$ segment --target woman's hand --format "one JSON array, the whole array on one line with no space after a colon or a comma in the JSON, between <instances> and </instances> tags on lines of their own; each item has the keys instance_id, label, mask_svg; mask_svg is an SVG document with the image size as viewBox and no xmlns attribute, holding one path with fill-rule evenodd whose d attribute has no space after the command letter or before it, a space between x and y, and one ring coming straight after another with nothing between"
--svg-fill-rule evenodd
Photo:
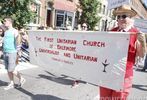
<instances>
[{"instance_id":1,"label":"woman's hand","mask_svg":"<svg viewBox=\"0 0 147 100\"><path fill-rule=\"evenodd\" d=\"M144 57L144 56L146 53L146 40L145 42L146 38L145 40L145 34L143 33L138 33L137 36L136 47L137 51L136 56L143 57Z\"/></svg>"}]
</instances>

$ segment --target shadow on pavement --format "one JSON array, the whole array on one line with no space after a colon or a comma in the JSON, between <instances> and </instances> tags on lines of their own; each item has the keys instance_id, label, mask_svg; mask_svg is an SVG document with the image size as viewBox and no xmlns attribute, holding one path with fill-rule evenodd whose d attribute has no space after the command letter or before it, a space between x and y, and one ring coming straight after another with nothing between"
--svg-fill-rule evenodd
<instances>
[{"instance_id":1,"label":"shadow on pavement","mask_svg":"<svg viewBox=\"0 0 147 100\"><path fill-rule=\"evenodd\" d=\"M143 91L147 91L147 85L139 85L133 84L133 86L132 87Z\"/></svg>"},{"instance_id":2,"label":"shadow on pavement","mask_svg":"<svg viewBox=\"0 0 147 100\"><path fill-rule=\"evenodd\" d=\"M8 84L8 82L3 82L5 81L0 80L0 86L7 86Z\"/></svg>"},{"instance_id":3,"label":"shadow on pavement","mask_svg":"<svg viewBox=\"0 0 147 100\"><path fill-rule=\"evenodd\" d=\"M88 82L80 80L78 80L80 84L81 83L86 84L86 83L90 84L94 86L98 86L98 85ZM61 76L62 76L70 78L75 79L75 78L62 74Z\"/></svg>"},{"instance_id":4,"label":"shadow on pavement","mask_svg":"<svg viewBox=\"0 0 147 100\"><path fill-rule=\"evenodd\" d=\"M22 88L15 88L18 90L27 95L31 97L32 100L64 100L66 99L62 99L55 96L50 95L38 94L35 95L28 91Z\"/></svg>"},{"instance_id":5,"label":"shadow on pavement","mask_svg":"<svg viewBox=\"0 0 147 100\"><path fill-rule=\"evenodd\" d=\"M50 75L39 74L38 76L42 78L50 80L55 82L58 83L66 85L72 85L74 82L74 77L72 81L72 79L66 79L68 78L72 78L70 77L65 75L57 76L47 71L44 71ZM84 83L85 85L86 82L79 80L78 79L79 83Z\"/></svg>"},{"instance_id":6,"label":"shadow on pavement","mask_svg":"<svg viewBox=\"0 0 147 100\"><path fill-rule=\"evenodd\" d=\"M136 69L136 71L147 73L147 71L142 71L142 69Z\"/></svg>"}]
</instances>

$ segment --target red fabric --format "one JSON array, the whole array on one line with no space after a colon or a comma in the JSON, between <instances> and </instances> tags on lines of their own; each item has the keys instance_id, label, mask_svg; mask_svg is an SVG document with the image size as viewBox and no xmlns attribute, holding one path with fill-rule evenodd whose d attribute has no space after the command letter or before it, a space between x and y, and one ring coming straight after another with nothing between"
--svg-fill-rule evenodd
<instances>
[{"instance_id":1,"label":"red fabric","mask_svg":"<svg viewBox=\"0 0 147 100\"><path fill-rule=\"evenodd\" d=\"M136 34L131 34L130 37L129 45L128 54L126 68L126 70L124 82L123 91L117 91L110 89L102 87L100 87L100 100L107 100L105 99L110 100L126 100L127 97L129 93L131 88L132 88L132 82L133 70L133 66L135 62L136 51L135 46L135 42L137 38L137 34L135 33L139 32L136 28L132 28L127 32L133 32ZM116 28L114 28L110 31L118 31L119 29L117 26Z\"/></svg>"},{"instance_id":2,"label":"red fabric","mask_svg":"<svg viewBox=\"0 0 147 100\"><path fill-rule=\"evenodd\" d=\"M127 98L129 94L130 90L132 87L132 79L134 78L130 77L129 78L125 78L124 83L124 87L123 85L124 89L121 91L117 91L110 89L102 87L100 87L100 100L127 100Z\"/></svg>"},{"instance_id":3,"label":"red fabric","mask_svg":"<svg viewBox=\"0 0 147 100\"><path fill-rule=\"evenodd\" d=\"M128 95L128 93L126 92L120 93L122 92L116 92L110 89L104 88L105 87L100 87L100 100L126 100L126 98Z\"/></svg>"}]
</instances>

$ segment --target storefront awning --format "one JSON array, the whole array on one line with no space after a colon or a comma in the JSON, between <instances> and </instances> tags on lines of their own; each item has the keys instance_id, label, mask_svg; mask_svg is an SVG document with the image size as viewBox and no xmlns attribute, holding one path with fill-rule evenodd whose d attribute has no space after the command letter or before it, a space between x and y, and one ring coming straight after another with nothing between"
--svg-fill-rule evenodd
<instances>
[{"instance_id":1,"label":"storefront awning","mask_svg":"<svg viewBox=\"0 0 147 100\"><path fill-rule=\"evenodd\" d=\"M64 0L54 0L54 5L53 6L55 9L67 11L71 12L75 12L76 10L76 5L72 2Z\"/></svg>"}]
</instances>

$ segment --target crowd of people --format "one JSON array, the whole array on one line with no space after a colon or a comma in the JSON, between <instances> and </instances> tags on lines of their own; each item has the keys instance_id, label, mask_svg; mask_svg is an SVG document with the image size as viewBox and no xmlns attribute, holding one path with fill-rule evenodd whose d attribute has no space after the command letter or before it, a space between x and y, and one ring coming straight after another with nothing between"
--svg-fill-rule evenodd
<instances>
[{"instance_id":1,"label":"crowd of people","mask_svg":"<svg viewBox=\"0 0 147 100\"><path fill-rule=\"evenodd\" d=\"M141 57L141 58L145 57L145 62L142 71L146 71L147 67L147 63L146 44L144 34L137 29L133 24L133 18L136 14L136 12L135 11L131 9L131 7L127 5L124 5L117 8L113 11L113 13L116 17L117 23L117 27L115 27L109 31L120 32L133 32L135 33L130 35L130 39L128 53L126 68L125 76L124 79L123 90L119 91L114 90L104 87L100 86L100 100L104 100L109 98L109 100L119 100L126 100L130 92L131 87L132 89L133 70L133 66L135 65L136 57ZM19 30L19 32L14 28L13 27L13 19L10 17L6 17L3 21L3 25L0 26L0 43L1 49L0 47L1 51L2 49L1 56L3 51L3 57L6 70L7 70L10 81L10 85L9 83L7 87L5 87L5 90L7 90L14 87L15 86L14 81L14 76L17 76L19 80L19 82L17 86L20 87L24 84L25 80L15 68L17 65L16 61L18 56L20 56L21 59L22 51L23 51L28 53L27 49L29 48L28 36L26 32L23 28ZM81 30L87 30L87 24L83 22ZM77 80L75 80L73 86L77 85L80 82ZM20 38L19 36L20 34Z\"/></svg>"}]
</instances>

